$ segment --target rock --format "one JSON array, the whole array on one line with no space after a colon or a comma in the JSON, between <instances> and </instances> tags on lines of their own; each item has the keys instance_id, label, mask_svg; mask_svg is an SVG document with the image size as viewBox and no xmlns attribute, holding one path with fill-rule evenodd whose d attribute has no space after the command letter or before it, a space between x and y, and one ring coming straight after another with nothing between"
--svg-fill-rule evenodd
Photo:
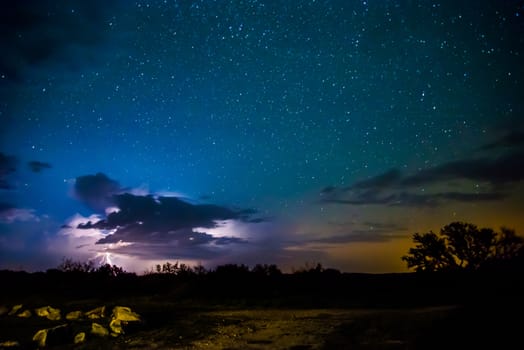
<instances>
[{"instance_id":1,"label":"rock","mask_svg":"<svg viewBox=\"0 0 524 350\"><path fill-rule=\"evenodd\" d=\"M81 333L76 334L74 338L74 344L78 344L84 342L85 342L86 336L85 332L79 332Z\"/></svg>"},{"instance_id":2,"label":"rock","mask_svg":"<svg viewBox=\"0 0 524 350\"><path fill-rule=\"evenodd\" d=\"M35 309L36 314L41 317L45 317L49 319L49 320L56 321L61 319L61 315L59 309L52 308L51 306L46 306L39 308Z\"/></svg>"},{"instance_id":3,"label":"rock","mask_svg":"<svg viewBox=\"0 0 524 350\"><path fill-rule=\"evenodd\" d=\"M101 325L97 323L93 322L92 324L91 333L97 335L104 337L109 335L109 331L104 327Z\"/></svg>"},{"instance_id":4,"label":"rock","mask_svg":"<svg viewBox=\"0 0 524 350\"><path fill-rule=\"evenodd\" d=\"M117 306L113 308L112 314L112 318L109 325L113 336L118 336L124 333L123 326L129 322L133 322L140 321L140 316L136 313L131 310L131 308L121 306Z\"/></svg>"},{"instance_id":5,"label":"rock","mask_svg":"<svg viewBox=\"0 0 524 350\"><path fill-rule=\"evenodd\" d=\"M5 342L0 342L0 347L2 348L15 347L19 347L20 345L21 344L17 341L3 341Z\"/></svg>"},{"instance_id":6,"label":"rock","mask_svg":"<svg viewBox=\"0 0 524 350\"><path fill-rule=\"evenodd\" d=\"M63 324L52 328L43 329L36 332L32 339L37 343L39 347L44 347L47 345L60 345L67 344L71 339L69 326L67 324Z\"/></svg>"},{"instance_id":7,"label":"rock","mask_svg":"<svg viewBox=\"0 0 524 350\"><path fill-rule=\"evenodd\" d=\"M90 319L97 319L105 317L104 315L105 311L105 306L101 306L101 307L96 308L85 313L85 316Z\"/></svg>"},{"instance_id":8,"label":"rock","mask_svg":"<svg viewBox=\"0 0 524 350\"><path fill-rule=\"evenodd\" d=\"M132 311L129 307L117 306L115 306L112 313L112 319L129 322L130 321L140 321L140 316L136 313Z\"/></svg>"},{"instance_id":9,"label":"rock","mask_svg":"<svg viewBox=\"0 0 524 350\"><path fill-rule=\"evenodd\" d=\"M11 310L8 314L9 316L14 315L23 307L23 304L20 304L13 306Z\"/></svg>"},{"instance_id":10,"label":"rock","mask_svg":"<svg viewBox=\"0 0 524 350\"><path fill-rule=\"evenodd\" d=\"M77 320L83 317L83 312L81 311L73 311L71 312L70 312L65 316L67 320Z\"/></svg>"},{"instance_id":11,"label":"rock","mask_svg":"<svg viewBox=\"0 0 524 350\"><path fill-rule=\"evenodd\" d=\"M112 319L110 322L109 326L112 332L111 335L114 336L118 336L124 333L122 326L122 321L117 319Z\"/></svg>"},{"instance_id":12,"label":"rock","mask_svg":"<svg viewBox=\"0 0 524 350\"><path fill-rule=\"evenodd\" d=\"M30 310L24 310L24 311L18 314L17 313L17 317L24 318L29 318L33 315L32 314Z\"/></svg>"},{"instance_id":13,"label":"rock","mask_svg":"<svg viewBox=\"0 0 524 350\"><path fill-rule=\"evenodd\" d=\"M49 329L43 329L36 332L32 339L33 341L37 342L38 346L41 347L45 347L47 338L48 330Z\"/></svg>"}]
</instances>

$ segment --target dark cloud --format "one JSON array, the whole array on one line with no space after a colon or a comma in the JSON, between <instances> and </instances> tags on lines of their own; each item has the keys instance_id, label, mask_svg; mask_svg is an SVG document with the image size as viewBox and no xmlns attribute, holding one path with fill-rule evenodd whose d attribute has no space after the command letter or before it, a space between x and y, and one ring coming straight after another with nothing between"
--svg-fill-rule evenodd
<instances>
[{"instance_id":1,"label":"dark cloud","mask_svg":"<svg viewBox=\"0 0 524 350\"><path fill-rule=\"evenodd\" d=\"M16 171L17 160L14 156L10 156L0 152L0 189L11 189L12 187L8 180L8 176Z\"/></svg>"},{"instance_id":2,"label":"dark cloud","mask_svg":"<svg viewBox=\"0 0 524 350\"><path fill-rule=\"evenodd\" d=\"M401 231L405 231L409 229L405 226L397 223L391 222L386 222L364 221L366 222L362 222L362 226L366 227L371 230L381 230L386 232Z\"/></svg>"},{"instance_id":3,"label":"dark cloud","mask_svg":"<svg viewBox=\"0 0 524 350\"><path fill-rule=\"evenodd\" d=\"M488 143L480 148L482 150L489 150L501 148L509 148L524 147L524 131L520 130L513 130L508 133L502 137L490 143Z\"/></svg>"},{"instance_id":4,"label":"dark cloud","mask_svg":"<svg viewBox=\"0 0 524 350\"><path fill-rule=\"evenodd\" d=\"M426 193L421 194L404 191L398 192L367 191L365 192L356 192L340 194L335 197L322 199L324 203L329 203L349 205L381 205L394 206L417 207L435 207L452 201L459 202L475 202L494 201L501 200L507 197L507 193L497 192L476 193L458 192L448 192Z\"/></svg>"},{"instance_id":5,"label":"dark cloud","mask_svg":"<svg viewBox=\"0 0 524 350\"><path fill-rule=\"evenodd\" d=\"M114 205L120 210L109 214L106 218L96 222L90 222L77 226L81 229L87 229L94 228L104 230L116 230L97 243L114 243L119 241L132 242L167 242L176 240L198 244L205 244L213 240L216 244L239 243L238 239L222 239L218 240L207 234L193 232L193 228L218 228L217 222L227 220L239 220L248 222L254 211L250 209L236 211L225 207L208 204L192 204L175 197L155 197L151 195L141 196L126 193L113 196Z\"/></svg>"},{"instance_id":6,"label":"dark cloud","mask_svg":"<svg viewBox=\"0 0 524 350\"><path fill-rule=\"evenodd\" d=\"M318 238L301 242L294 242L295 245L307 245L311 243L330 244L341 244L361 242L385 242L400 238L405 238L409 236L409 234L404 232L408 231L408 228L403 225L393 222L365 221L363 222L355 221L349 222L330 222L333 230L330 234L323 234L321 238ZM315 234L316 238L321 235Z\"/></svg>"},{"instance_id":7,"label":"dark cloud","mask_svg":"<svg viewBox=\"0 0 524 350\"><path fill-rule=\"evenodd\" d=\"M384 173L374 177L354 183L350 188L353 189L380 189L392 187L398 183L402 177L400 171L397 169L392 169Z\"/></svg>"},{"instance_id":8,"label":"dark cloud","mask_svg":"<svg viewBox=\"0 0 524 350\"><path fill-rule=\"evenodd\" d=\"M149 254L167 247L178 252L178 257L184 251L185 256L207 257L211 250L228 245L246 243L244 239L236 237L220 235L216 237L209 233L200 231L221 227L226 220L234 220L246 223L260 223L268 220L264 218L253 218L257 211L250 209L233 209L218 205L193 203L177 197L173 197L150 195L138 195L127 193L127 189L121 187L118 182L101 173L93 175L80 176L76 180L74 188L76 197L96 209L103 209L111 206L117 209L103 218L75 225L72 229L95 229L105 232L105 236L95 243L102 244L125 242L124 247L118 245L118 250L134 251L138 243L142 247L148 247Z\"/></svg>"},{"instance_id":9,"label":"dark cloud","mask_svg":"<svg viewBox=\"0 0 524 350\"><path fill-rule=\"evenodd\" d=\"M487 182L493 185L501 185L518 182L524 180L524 151L517 151L507 153L495 158L488 158L466 159L445 163L441 165L419 171L418 173L404 178L401 183L404 186L410 186L421 185L454 180L470 180L474 181Z\"/></svg>"},{"instance_id":10,"label":"dark cloud","mask_svg":"<svg viewBox=\"0 0 524 350\"><path fill-rule=\"evenodd\" d=\"M392 222L363 222L359 223L355 222L347 222L345 223L336 223L336 225L341 232L324 237L304 242L305 244L310 243L342 244L346 243L365 242L386 242L398 238L405 238L408 234L401 233L408 230L406 227Z\"/></svg>"},{"instance_id":11,"label":"dark cloud","mask_svg":"<svg viewBox=\"0 0 524 350\"><path fill-rule=\"evenodd\" d=\"M88 175L77 177L74 186L74 193L77 198L93 209L98 211L102 211L113 204L114 195L115 195L123 191L123 190L117 181L111 179L106 175L102 173L98 173L94 175Z\"/></svg>"},{"instance_id":12,"label":"dark cloud","mask_svg":"<svg viewBox=\"0 0 524 350\"><path fill-rule=\"evenodd\" d=\"M219 237L213 239L214 244L221 246L221 245L238 244L242 244L247 243L247 241L243 239L236 237Z\"/></svg>"},{"instance_id":13,"label":"dark cloud","mask_svg":"<svg viewBox=\"0 0 524 350\"><path fill-rule=\"evenodd\" d=\"M119 228L114 234L109 234L95 243L99 244L116 243L120 241L127 242L149 244L167 244L181 248L192 246L204 245L212 243L222 245L233 243L244 243L245 241L239 238L233 237L214 237L208 233L194 231L190 228L185 228L176 230L162 231L147 231L147 223L145 229L143 225L129 225L122 229Z\"/></svg>"},{"instance_id":14,"label":"dark cloud","mask_svg":"<svg viewBox=\"0 0 524 350\"><path fill-rule=\"evenodd\" d=\"M325 186L320 192L321 195L328 195L338 190L337 189L335 186Z\"/></svg>"},{"instance_id":15,"label":"dark cloud","mask_svg":"<svg viewBox=\"0 0 524 350\"><path fill-rule=\"evenodd\" d=\"M436 193L428 194L415 194L407 192L402 192L400 193L391 195L387 199L387 204L393 206L399 206L416 207L420 206L429 207L435 207L451 201L466 202L475 202L494 201L501 200L507 197L507 194L495 192L481 193L451 192Z\"/></svg>"},{"instance_id":16,"label":"dark cloud","mask_svg":"<svg viewBox=\"0 0 524 350\"><path fill-rule=\"evenodd\" d=\"M493 201L501 200L509 196L505 193L501 192L491 192L481 193L483 192L475 193L453 192L446 192L444 193L438 193L432 196L436 199L451 200L463 202L470 202Z\"/></svg>"},{"instance_id":17,"label":"dark cloud","mask_svg":"<svg viewBox=\"0 0 524 350\"><path fill-rule=\"evenodd\" d=\"M318 239L311 241L313 243L338 244L352 243L361 242L387 242L397 238L404 238L408 235L393 234L389 231L377 230L357 230L350 233L331 236Z\"/></svg>"},{"instance_id":18,"label":"dark cloud","mask_svg":"<svg viewBox=\"0 0 524 350\"><path fill-rule=\"evenodd\" d=\"M7 155L1 152L0 153L0 189L12 189L13 187L8 180L9 175L17 171L17 165L18 161L16 157ZM28 166L31 171L36 173L40 172L44 169L47 169L53 167L49 163L37 161L28 161Z\"/></svg>"},{"instance_id":19,"label":"dark cloud","mask_svg":"<svg viewBox=\"0 0 524 350\"><path fill-rule=\"evenodd\" d=\"M364 205L368 204L393 206L426 207L432 207L444 204L448 202L473 202L496 201L502 200L508 196L510 187L524 181L524 133L518 129L508 133L496 140L485 145L480 148L485 154L476 157L447 162L436 166L421 170L413 174L403 174L397 169L391 169L386 172L364 180L356 182L350 186L342 188L326 187L320 192L321 202L350 205ZM460 184L461 181L470 181L478 183L488 184L489 188L482 191L473 192L469 191L445 191L431 189L437 185L449 187L453 183ZM490 151L499 151L494 155L490 155Z\"/></svg>"},{"instance_id":20,"label":"dark cloud","mask_svg":"<svg viewBox=\"0 0 524 350\"><path fill-rule=\"evenodd\" d=\"M32 172L38 173L45 169L49 169L52 168L51 164L46 162L35 161L31 161L27 163L29 167Z\"/></svg>"},{"instance_id":21,"label":"dark cloud","mask_svg":"<svg viewBox=\"0 0 524 350\"><path fill-rule=\"evenodd\" d=\"M117 1L102 1L30 0L20 1L16 0L0 1L0 52L0 73L10 81L19 81L24 78L26 71L49 63L53 61L64 62L73 67L87 58L73 52L81 47L90 47L100 42L109 28L108 24L112 11L116 8Z\"/></svg>"},{"instance_id":22,"label":"dark cloud","mask_svg":"<svg viewBox=\"0 0 524 350\"><path fill-rule=\"evenodd\" d=\"M247 222L252 223L261 223L271 221L271 218L264 217L262 218L256 218L244 220Z\"/></svg>"}]
</instances>

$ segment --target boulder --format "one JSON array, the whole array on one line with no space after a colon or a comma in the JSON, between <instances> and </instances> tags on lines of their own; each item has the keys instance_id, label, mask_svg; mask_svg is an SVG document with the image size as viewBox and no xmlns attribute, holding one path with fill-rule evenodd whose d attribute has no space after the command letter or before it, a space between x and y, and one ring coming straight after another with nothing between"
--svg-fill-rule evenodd
<instances>
[{"instance_id":1,"label":"boulder","mask_svg":"<svg viewBox=\"0 0 524 350\"><path fill-rule=\"evenodd\" d=\"M135 322L140 321L140 316L136 313L131 310L131 308L122 306L114 306L112 313L112 317L109 326L112 332L112 336L118 336L124 333L123 326L130 322Z\"/></svg>"},{"instance_id":2,"label":"boulder","mask_svg":"<svg viewBox=\"0 0 524 350\"><path fill-rule=\"evenodd\" d=\"M43 329L36 332L32 339L34 341L38 344L39 347L45 347L47 338L48 330L49 329Z\"/></svg>"},{"instance_id":3,"label":"boulder","mask_svg":"<svg viewBox=\"0 0 524 350\"><path fill-rule=\"evenodd\" d=\"M32 314L30 310L24 310L24 311L18 314L17 313L17 317L24 318L29 318L33 315Z\"/></svg>"},{"instance_id":4,"label":"boulder","mask_svg":"<svg viewBox=\"0 0 524 350\"><path fill-rule=\"evenodd\" d=\"M49 319L49 320L56 321L61 319L61 314L59 309L52 308L51 306L46 306L39 308L35 309L36 314L41 317L45 317Z\"/></svg>"},{"instance_id":5,"label":"boulder","mask_svg":"<svg viewBox=\"0 0 524 350\"><path fill-rule=\"evenodd\" d=\"M87 318L92 319L97 319L105 317L104 315L105 313L105 306L102 306L86 312L85 315Z\"/></svg>"},{"instance_id":6,"label":"boulder","mask_svg":"<svg viewBox=\"0 0 524 350\"><path fill-rule=\"evenodd\" d=\"M97 323L93 322L92 325L91 329L91 333L96 335L104 337L109 335L109 331L104 327L101 325Z\"/></svg>"},{"instance_id":7,"label":"boulder","mask_svg":"<svg viewBox=\"0 0 524 350\"><path fill-rule=\"evenodd\" d=\"M77 334L76 334L74 338L74 344L77 344L85 342L86 338L86 336L85 332L81 332Z\"/></svg>"},{"instance_id":8,"label":"boulder","mask_svg":"<svg viewBox=\"0 0 524 350\"><path fill-rule=\"evenodd\" d=\"M32 339L37 343L39 347L44 347L48 345L52 346L59 345L63 345L69 343L71 338L71 329L67 324L63 324L58 326L46 329L43 329L36 332Z\"/></svg>"},{"instance_id":9,"label":"boulder","mask_svg":"<svg viewBox=\"0 0 524 350\"><path fill-rule=\"evenodd\" d=\"M113 309L112 315L112 319L129 322L130 321L140 321L140 316L136 313L131 310L131 308L127 307L119 306L115 306Z\"/></svg>"},{"instance_id":10,"label":"boulder","mask_svg":"<svg viewBox=\"0 0 524 350\"><path fill-rule=\"evenodd\" d=\"M23 304L20 304L13 306L11 310L8 314L9 316L14 315L23 307Z\"/></svg>"},{"instance_id":11,"label":"boulder","mask_svg":"<svg viewBox=\"0 0 524 350\"><path fill-rule=\"evenodd\" d=\"M122 326L122 321L117 319L112 319L110 322L109 326L112 332L111 335L114 336L118 336L124 333Z\"/></svg>"},{"instance_id":12,"label":"boulder","mask_svg":"<svg viewBox=\"0 0 524 350\"><path fill-rule=\"evenodd\" d=\"M70 312L65 316L67 320L77 320L82 318L83 314L83 312L81 311L73 311L71 312Z\"/></svg>"}]
</instances>

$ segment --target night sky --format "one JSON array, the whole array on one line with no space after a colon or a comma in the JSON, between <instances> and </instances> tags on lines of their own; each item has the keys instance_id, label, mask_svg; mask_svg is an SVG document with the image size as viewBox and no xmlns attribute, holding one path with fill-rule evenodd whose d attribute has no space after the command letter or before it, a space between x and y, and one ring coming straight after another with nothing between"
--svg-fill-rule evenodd
<instances>
[{"instance_id":1,"label":"night sky","mask_svg":"<svg viewBox=\"0 0 524 350\"><path fill-rule=\"evenodd\" d=\"M413 233L435 230L455 220L499 229L503 225L524 233L524 1L503 0L370 0L78 1L0 1L0 269L43 270L57 266L64 258L113 263L138 274L168 260L213 267L219 264L275 264L287 271L318 263L347 272L390 272L407 271L400 257L408 251Z\"/></svg>"}]
</instances>

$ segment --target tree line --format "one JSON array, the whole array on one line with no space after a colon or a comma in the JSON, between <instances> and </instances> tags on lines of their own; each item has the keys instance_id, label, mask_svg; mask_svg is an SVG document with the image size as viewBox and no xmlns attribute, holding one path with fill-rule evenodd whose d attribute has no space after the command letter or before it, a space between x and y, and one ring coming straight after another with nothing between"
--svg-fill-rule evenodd
<instances>
[{"instance_id":1,"label":"tree line","mask_svg":"<svg viewBox=\"0 0 524 350\"><path fill-rule=\"evenodd\" d=\"M501 269L517 267L524 268L524 239L516 234L515 230L503 227L498 231L484 227L480 228L471 223L457 221L444 226L440 230L438 234L432 231L425 233L413 233L412 240L415 246L408 249L408 253L400 258L407 263L407 268L419 272L466 271L474 271L492 269ZM246 275L272 277L284 275L276 264L258 264L251 268L243 264L229 264L218 266L214 269L206 269L203 265L192 266L178 262L172 263L168 261L162 264L158 264L148 270L144 271L144 276L165 275L182 277L216 275L224 276L229 275L239 276ZM120 277L134 275L115 265L105 264L96 267L93 261L81 262L68 258L64 258L57 268L48 270L48 273L64 273L76 275L92 275L100 277ZM340 275L341 271L331 268L325 268L319 263L311 265L307 263L303 267L293 270L292 275L311 275L320 274L333 276Z\"/></svg>"}]
</instances>

